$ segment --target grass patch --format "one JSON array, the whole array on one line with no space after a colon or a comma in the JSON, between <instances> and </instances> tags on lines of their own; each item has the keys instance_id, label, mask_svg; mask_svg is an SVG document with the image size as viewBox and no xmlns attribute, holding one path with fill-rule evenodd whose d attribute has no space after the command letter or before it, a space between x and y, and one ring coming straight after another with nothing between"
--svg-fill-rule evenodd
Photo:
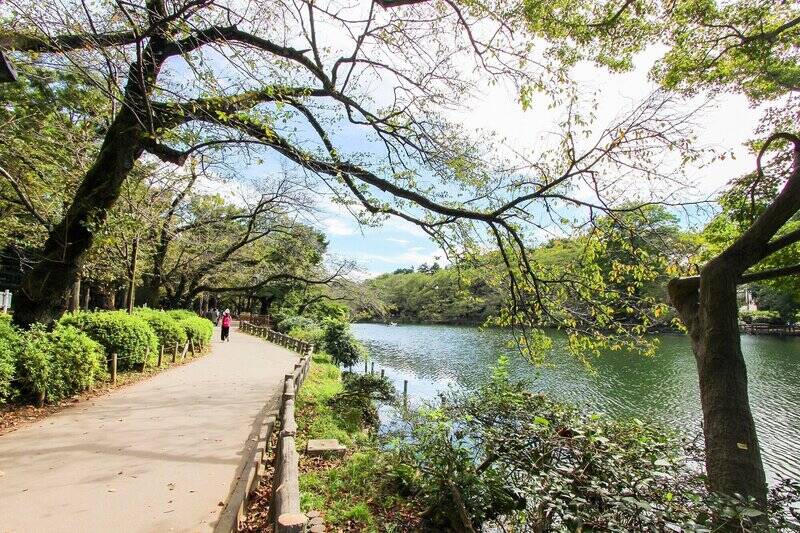
<instances>
[{"instance_id":1,"label":"grass patch","mask_svg":"<svg viewBox=\"0 0 800 533\"><path fill-rule=\"evenodd\" d=\"M343 389L341 374L338 368L332 364L327 356L321 355L316 355L308 376L299 392L296 405L297 409L298 434L297 441L298 449L303 450L308 439L336 439L349 448L358 440L365 438L359 424L357 417L334 411L328 402Z\"/></svg>"},{"instance_id":2,"label":"grass patch","mask_svg":"<svg viewBox=\"0 0 800 533\"><path fill-rule=\"evenodd\" d=\"M298 450L302 452L308 439L321 438L334 438L349 448L345 457L329 458L302 458L300 479L301 507L304 512L315 510L322 513L327 524L335 530L358 531L395 531L408 530L408 524L418 523L418 513L399 495L393 480L397 479L390 457L379 450L376 441L362 426L358 413L344 413L334 410L330 405L330 400L343 389L341 373L325 353L314 354L312 368L297 397Z\"/></svg>"}]
</instances>

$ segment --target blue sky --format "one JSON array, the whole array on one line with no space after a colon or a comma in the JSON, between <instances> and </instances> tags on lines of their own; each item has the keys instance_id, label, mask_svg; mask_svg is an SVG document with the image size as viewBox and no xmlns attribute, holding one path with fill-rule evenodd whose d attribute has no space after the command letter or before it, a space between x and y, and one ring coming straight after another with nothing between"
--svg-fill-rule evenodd
<instances>
[{"instance_id":1,"label":"blue sky","mask_svg":"<svg viewBox=\"0 0 800 533\"><path fill-rule=\"evenodd\" d=\"M329 252L334 256L356 261L364 277L436 261L443 262L443 252L416 226L401 219L390 219L378 227L362 227L347 210L331 201L330 193L320 181L316 181L319 214L313 224L326 233L330 243ZM493 131L503 138L507 146L521 152L529 152L547 142L561 117L562 110L548 108L548 102L544 96L536 99L531 109L523 111L518 101L517 88L499 84L487 85L464 102L462 108L448 111L448 118L471 131ZM704 126L698 132L698 144L736 153L737 157L716 162L712 165L691 169L687 178L695 187L696 197L708 197L721 189L728 180L753 168L755 162L742 144L752 135L758 115L741 96L725 96L707 108L698 120ZM640 56L633 72L613 75L590 66L578 66L572 74L587 95L591 95L603 104L597 110L597 128L602 129L624 110L638 103L655 89L647 75L652 64L660 55L660 50L650 50ZM370 139L369 130L343 123L335 125L333 140L341 154L379 153L379 147ZM242 174L252 177L282 171L283 159L273 152L267 152L263 164L242 168ZM377 82L372 96L379 102L384 88ZM313 138L300 126L299 135L309 139ZM646 190L644 186L640 191L630 190L631 197ZM696 105L697 100L687 102L687 107ZM539 240L546 238L544 231Z\"/></svg>"}]
</instances>

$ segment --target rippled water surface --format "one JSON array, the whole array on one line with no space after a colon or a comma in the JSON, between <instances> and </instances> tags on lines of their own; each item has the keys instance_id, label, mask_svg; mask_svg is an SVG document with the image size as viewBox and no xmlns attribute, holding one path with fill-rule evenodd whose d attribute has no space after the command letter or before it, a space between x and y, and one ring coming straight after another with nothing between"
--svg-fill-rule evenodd
<instances>
[{"instance_id":1,"label":"rippled water surface","mask_svg":"<svg viewBox=\"0 0 800 533\"><path fill-rule=\"evenodd\" d=\"M403 380L408 379L410 402L434 398L437 392L450 386L470 388L484 381L501 353L510 355L513 377L528 380L532 388L592 410L625 417L634 417L682 429L692 437L699 432L701 418L696 370L688 339L682 336L663 336L658 354L651 358L610 352L594 362L598 373L590 375L561 349L564 340L556 335L550 368L535 368L506 347L507 333L502 331L482 331L474 327L404 325L396 327L373 324L355 324L353 332L368 348L377 372L381 369L402 389ZM751 405L762 445L762 452L768 477L772 480L782 477L800 478L800 339L759 336L743 336L742 346L748 368Z\"/></svg>"}]
</instances>

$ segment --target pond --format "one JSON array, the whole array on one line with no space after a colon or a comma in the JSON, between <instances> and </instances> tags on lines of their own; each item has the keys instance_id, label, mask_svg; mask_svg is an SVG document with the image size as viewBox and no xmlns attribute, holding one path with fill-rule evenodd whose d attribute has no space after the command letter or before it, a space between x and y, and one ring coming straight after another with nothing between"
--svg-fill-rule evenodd
<instances>
[{"instance_id":1,"label":"pond","mask_svg":"<svg viewBox=\"0 0 800 533\"><path fill-rule=\"evenodd\" d=\"M699 434L701 416L696 369L688 339L678 335L662 335L658 353L652 357L621 353L608 353L593 361L597 374L590 374L563 350L564 337L556 332L548 367L537 369L507 346L509 333L501 330L483 330L473 327L427 325L403 325L394 327L378 324L353 324L353 333L367 347L377 372L383 369L401 392L404 380L408 380L409 399L412 403L435 399L438 392L452 386L470 388L486 380L499 355L509 354L512 376L529 382L531 388L590 410L620 417L632 417L683 430L690 438ZM742 346L748 369L751 405L759 434L767 476L772 482L784 476L800 480L800 338L744 335Z\"/></svg>"}]
</instances>

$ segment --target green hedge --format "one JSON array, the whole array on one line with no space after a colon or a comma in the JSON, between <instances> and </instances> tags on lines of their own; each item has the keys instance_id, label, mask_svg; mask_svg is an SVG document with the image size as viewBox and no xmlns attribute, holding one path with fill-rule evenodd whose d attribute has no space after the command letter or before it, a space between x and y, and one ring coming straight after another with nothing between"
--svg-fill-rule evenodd
<instances>
[{"instance_id":1,"label":"green hedge","mask_svg":"<svg viewBox=\"0 0 800 533\"><path fill-rule=\"evenodd\" d=\"M192 315L177 321L184 329L188 338L193 341L196 346L200 344L205 345L209 344L213 335L214 327L210 320L191 314Z\"/></svg>"},{"instance_id":2,"label":"green hedge","mask_svg":"<svg viewBox=\"0 0 800 533\"><path fill-rule=\"evenodd\" d=\"M21 339L19 335L10 323L10 315L0 315L0 405L4 403L13 396L12 382L15 374L15 365L16 353L21 343Z\"/></svg>"},{"instance_id":3,"label":"green hedge","mask_svg":"<svg viewBox=\"0 0 800 533\"><path fill-rule=\"evenodd\" d=\"M188 340L186 331L182 324L170 314L165 312L146 308L140 308L135 311L136 315L146 320L158 338L159 345L167 349L173 349L176 343L182 347Z\"/></svg>"},{"instance_id":4,"label":"green hedge","mask_svg":"<svg viewBox=\"0 0 800 533\"><path fill-rule=\"evenodd\" d=\"M197 317L198 315L194 312L190 310L182 309L176 309L174 310L170 310L166 312L168 315L177 320L183 320L189 318Z\"/></svg>"},{"instance_id":5,"label":"green hedge","mask_svg":"<svg viewBox=\"0 0 800 533\"><path fill-rule=\"evenodd\" d=\"M107 355L118 353L118 369L122 370L134 368L141 364L149 351L150 357L154 358L158 349L158 338L146 320L139 316L129 315L123 311L66 313L58 322L63 325L71 325L81 330L104 347Z\"/></svg>"},{"instance_id":6,"label":"green hedge","mask_svg":"<svg viewBox=\"0 0 800 533\"><path fill-rule=\"evenodd\" d=\"M74 327L67 325L58 325L52 332L48 332L41 326L36 326L22 335L23 340L17 355L18 392L24 397L41 402L45 401L55 402L91 388L97 378L103 375L105 359L102 346Z\"/></svg>"}]
</instances>

